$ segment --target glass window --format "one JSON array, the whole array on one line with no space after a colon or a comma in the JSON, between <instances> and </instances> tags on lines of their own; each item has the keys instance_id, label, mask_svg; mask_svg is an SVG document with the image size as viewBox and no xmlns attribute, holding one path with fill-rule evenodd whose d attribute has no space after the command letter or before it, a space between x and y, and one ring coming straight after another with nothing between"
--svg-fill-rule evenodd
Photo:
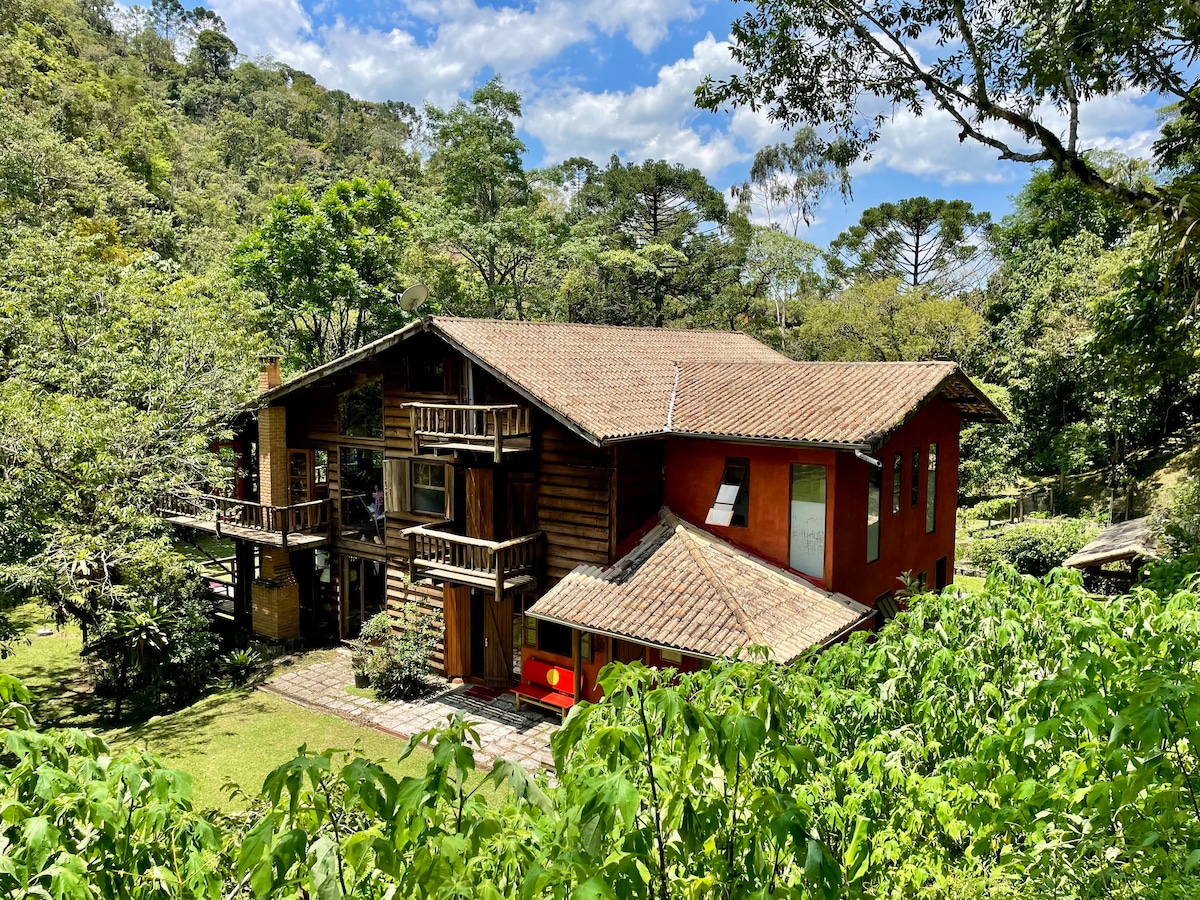
<instances>
[{"instance_id":1,"label":"glass window","mask_svg":"<svg viewBox=\"0 0 1200 900\"><path fill-rule=\"evenodd\" d=\"M562 656L571 657L573 653L572 642L572 628L555 623L543 621L538 625L538 649L544 652Z\"/></svg>"},{"instance_id":2,"label":"glass window","mask_svg":"<svg viewBox=\"0 0 1200 900\"><path fill-rule=\"evenodd\" d=\"M793 569L816 578L824 578L826 519L826 489L827 475L825 466L809 465L793 465L791 471L790 528L789 564Z\"/></svg>"},{"instance_id":3,"label":"glass window","mask_svg":"<svg viewBox=\"0 0 1200 900\"><path fill-rule=\"evenodd\" d=\"M383 412L383 397L382 380L380 379L353 390L341 394L338 399L339 433L345 436L379 438L384 437Z\"/></svg>"},{"instance_id":4,"label":"glass window","mask_svg":"<svg viewBox=\"0 0 1200 900\"><path fill-rule=\"evenodd\" d=\"M919 492L920 452L919 448L913 448L911 458L910 506L916 506L918 502Z\"/></svg>"},{"instance_id":5,"label":"glass window","mask_svg":"<svg viewBox=\"0 0 1200 900\"><path fill-rule=\"evenodd\" d=\"M434 463L412 462L412 511L432 515L446 516L446 465Z\"/></svg>"},{"instance_id":6,"label":"glass window","mask_svg":"<svg viewBox=\"0 0 1200 900\"><path fill-rule=\"evenodd\" d=\"M529 616L524 616L524 634L523 641L526 646L536 647L538 642L538 620Z\"/></svg>"},{"instance_id":7,"label":"glass window","mask_svg":"<svg viewBox=\"0 0 1200 900\"><path fill-rule=\"evenodd\" d=\"M594 656L593 637L591 632L581 631L579 637L581 661L590 663L593 662Z\"/></svg>"},{"instance_id":8,"label":"glass window","mask_svg":"<svg viewBox=\"0 0 1200 900\"><path fill-rule=\"evenodd\" d=\"M340 457L339 486L340 490L341 524L343 531L361 531L363 539L372 540L378 538L380 543L384 534L383 472L383 451L365 448L342 447Z\"/></svg>"},{"instance_id":9,"label":"glass window","mask_svg":"<svg viewBox=\"0 0 1200 900\"><path fill-rule=\"evenodd\" d=\"M417 393L442 394L447 393L446 384L446 367L444 358L410 358L408 366L408 388L410 392Z\"/></svg>"},{"instance_id":10,"label":"glass window","mask_svg":"<svg viewBox=\"0 0 1200 900\"><path fill-rule=\"evenodd\" d=\"M724 471L714 503L706 518L706 524L737 527L746 527L748 523L749 483L749 460L740 458L727 459Z\"/></svg>"},{"instance_id":11,"label":"glass window","mask_svg":"<svg viewBox=\"0 0 1200 900\"><path fill-rule=\"evenodd\" d=\"M927 466L928 470L927 481L926 528L927 533L934 533L936 526L936 502L937 458L938 448L936 442L929 445Z\"/></svg>"},{"instance_id":12,"label":"glass window","mask_svg":"<svg viewBox=\"0 0 1200 900\"><path fill-rule=\"evenodd\" d=\"M882 472L880 467L868 464L869 472L867 511L867 562L873 562L879 558L880 550Z\"/></svg>"},{"instance_id":13,"label":"glass window","mask_svg":"<svg viewBox=\"0 0 1200 900\"><path fill-rule=\"evenodd\" d=\"M900 511L901 501L902 461L902 455L898 453L894 455L893 466L892 505L892 513L897 515Z\"/></svg>"}]
</instances>

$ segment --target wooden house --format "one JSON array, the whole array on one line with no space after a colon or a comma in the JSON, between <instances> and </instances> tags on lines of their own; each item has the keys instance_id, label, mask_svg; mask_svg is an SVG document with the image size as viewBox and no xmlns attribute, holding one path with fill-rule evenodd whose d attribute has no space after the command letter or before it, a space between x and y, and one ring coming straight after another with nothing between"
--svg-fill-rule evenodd
<instances>
[{"instance_id":1,"label":"wooden house","mask_svg":"<svg viewBox=\"0 0 1200 900\"><path fill-rule=\"evenodd\" d=\"M758 644L783 661L895 613L898 576L907 570L937 588L953 578L959 428L964 421L1001 421L990 401L951 363L799 363L740 333L431 317L282 384L276 359L264 363L255 433L244 437L258 495L238 499L181 495L163 505L172 522L230 537L238 548L233 604L247 627L268 639L317 641L352 637L371 614L388 608L399 628L424 615L444 638L433 664L446 675L507 687L524 681L530 700L548 692L554 705L597 696L595 673L610 658L689 668Z\"/></svg>"}]
</instances>

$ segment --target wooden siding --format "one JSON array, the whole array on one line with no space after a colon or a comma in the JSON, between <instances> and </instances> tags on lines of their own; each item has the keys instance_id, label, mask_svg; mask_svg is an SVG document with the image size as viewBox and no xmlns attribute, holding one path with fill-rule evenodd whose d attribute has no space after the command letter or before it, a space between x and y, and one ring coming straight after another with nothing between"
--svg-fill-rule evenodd
<instances>
[{"instance_id":1,"label":"wooden siding","mask_svg":"<svg viewBox=\"0 0 1200 900\"><path fill-rule=\"evenodd\" d=\"M579 565L607 565L611 560L610 468L608 451L591 446L547 417L538 415L539 443L537 465L537 496L538 528L546 534L546 590Z\"/></svg>"},{"instance_id":2,"label":"wooden siding","mask_svg":"<svg viewBox=\"0 0 1200 900\"><path fill-rule=\"evenodd\" d=\"M663 504L664 488L664 446L662 440L647 440L618 445L613 449L616 474L615 503L615 542L620 545L658 512Z\"/></svg>"},{"instance_id":3,"label":"wooden siding","mask_svg":"<svg viewBox=\"0 0 1200 900\"><path fill-rule=\"evenodd\" d=\"M387 608L395 628L399 629L424 624L432 628L437 637L435 647L430 659L431 667L439 674L446 675L443 617L443 593L441 587L420 584L405 585L403 577L407 572L407 563L400 567L393 561L389 561L387 572ZM426 621L420 624L409 617L422 616Z\"/></svg>"}]
</instances>

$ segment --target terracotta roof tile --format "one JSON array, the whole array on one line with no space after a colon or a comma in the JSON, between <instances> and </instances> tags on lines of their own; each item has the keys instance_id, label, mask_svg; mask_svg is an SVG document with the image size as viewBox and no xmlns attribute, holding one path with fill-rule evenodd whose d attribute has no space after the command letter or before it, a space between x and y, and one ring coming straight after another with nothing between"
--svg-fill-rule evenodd
<instances>
[{"instance_id":1,"label":"terracotta roof tile","mask_svg":"<svg viewBox=\"0 0 1200 900\"><path fill-rule=\"evenodd\" d=\"M788 442L875 445L929 399L939 395L956 405L967 419L1003 421L1002 415L953 363L795 363L747 335L733 332L437 317L414 324L268 392L258 400L270 402L394 346L422 330L434 331L478 360L542 406L598 442L665 433L716 435Z\"/></svg>"},{"instance_id":2,"label":"terracotta roof tile","mask_svg":"<svg viewBox=\"0 0 1200 900\"><path fill-rule=\"evenodd\" d=\"M663 432L667 422L678 361L719 359L735 363L787 361L784 356L742 333L658 328L632 328L579 324L433 317L433 327L538 400L556 410L601 440Z\"/></svg>"},{"instance_id":3,"label":"terracotta roof tile","mask_svg":"<svg viewBox=\"0 0 1200 900\"><path fill-rule=\"evenodd\" d=\"M528 611L532 616L694 654L716 658L733 656L750 646L766 646L775 660L790 661L813 646L820 645L873 614L872 610L840 594L823 591L798 576L771 566L662 510L659 521L631 552L609 568L579 567L537 601Z\"/></svg>"}]
</instances>

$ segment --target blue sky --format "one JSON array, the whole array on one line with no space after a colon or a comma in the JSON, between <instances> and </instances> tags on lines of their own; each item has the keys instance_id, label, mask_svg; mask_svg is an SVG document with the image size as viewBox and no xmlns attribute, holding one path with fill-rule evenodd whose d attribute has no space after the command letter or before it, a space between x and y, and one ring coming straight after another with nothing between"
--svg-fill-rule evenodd
<instances>
[{"instance_id":1,"label":"blue sky","mask_svg":"<svg viewBox=\"0 0 1200 900\"><path fill-rule=\"evenodd\" d=\"M497 73L523 94L525 110L521 133L529 148L528 165L538 166L581 154L603 164L614 151L630 162L657 157L699 168L722 190L743 179L756 148L788 137L764 117L744 110L719 115L695 110L692 91L705 75L732 72L728 49L729 24L749 7L731 0L402 0L209 0L208 4L226 20L229 35L249 58L270 57L313 73L320 83L367 99L448 105ZM823 246L870 205L917 195L966 199L999 219L1030 172L1026 165L998 162L993 151L960 142L948 118L932 114L919 119L903 114L886 128L873 160L853 171L853 199L845 205L839 195L826 199L805 237ZM1123 96L1094 100L1083 112L1081 135L1087 146L1145 156L1157 132L1155 104L1146 98Z\"/></svg>"}]
</instances>

